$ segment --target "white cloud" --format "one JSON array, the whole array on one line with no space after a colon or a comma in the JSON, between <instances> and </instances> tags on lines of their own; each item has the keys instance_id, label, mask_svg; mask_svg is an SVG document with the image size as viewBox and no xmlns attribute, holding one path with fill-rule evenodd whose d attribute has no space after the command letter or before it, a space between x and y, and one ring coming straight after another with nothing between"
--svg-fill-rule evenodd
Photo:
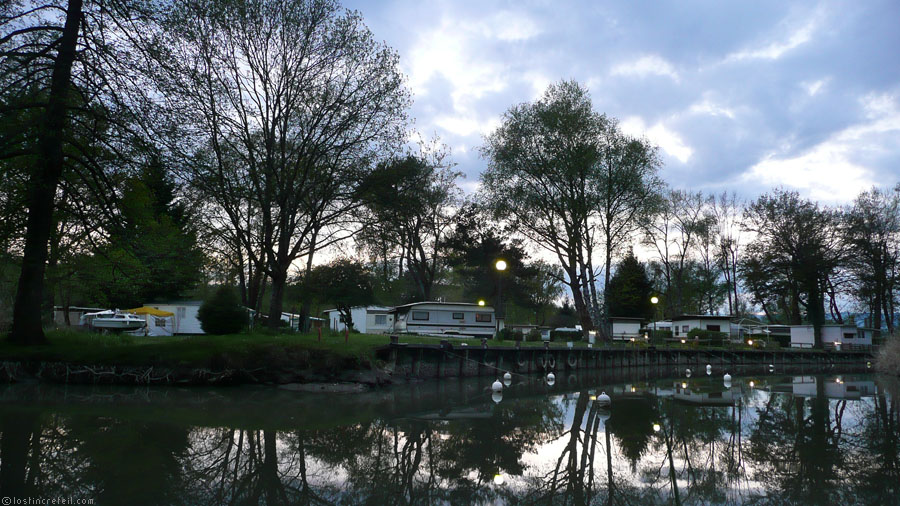
<instances>
[{"instance_id":1,"label":"white cloud","mask_svg":"<svg viewBox=\"0 0 900 506\"><path fill-rule=\"evenodd\" d=\"M768 60L777 60L786 53L810 41L819 23L820 16L815 15L801 26L793 30L785 37L780 40L771 41L761 47L753 48L748 48L731 54L726 57L725 61L728 62L759 59Z\"/></svg>"},{"instance_id":2,"label":"white cloud","mask_svg":"<svg viewBox=\"0 0 900 506\"><path fill-rule=\"evenodd\" d=\"M679 77L673 66L668 61L657 55L645 55L633 61L619 63L610 70L611 75L618 76L645 77L653 75L668 77L678 82Z\"/></svg>"},{"instance_id":3,"label":"white cloud","mask_svg":"<svg viewBox=\"0 0 900 506\"><path fill-rule=\"evenodd\" d=\"M497 117L490 117L484 120L478 119L476 115L467 113L461 113L453 115L443 115L435 117L433 121L435 125L455 135L466 136L477 134L483 135L489 133L497 128L500 124L500 119Z\"/></svg>"},{"instance_id":4,"label":"white cloud","mask_svg":"<svg viewBox=\"0 0 900 506\"><path fill-rule=\"evenodd\" d=\"M824 89L830 78L825 78L814 81L809 81L801 83L801 85L809 96L812 97L816 95Z\"/></svg>"},{"instance_id":5,"label":"white cloud","mask_svg":"<svg viewBox=\"0 0 900 506\"><path fill-rule=\"evenodd\" d=\"M702 100L691 105L688 110L689 113L700 115L723 116L731 119L735 119L735 110L720 104L713 100L708 96L704 95Z\"/></svg>"},{"instance_id":6,"label":"white cloud","mask_svg":"<svg viewBox=\"0 0 900 506\"><path fill-rule=\"evenodd\" d=\"M659 147L668 154L684 164L690 159L694 152L693 148L685 144L685 143L678 133L671 130L665 126L662 122L658 122L648 129L645 123L640 117L632 116L620 121L620 127L624 133L634 136L644 136Z\"/></svg>"},{"instance_id":7,"label":"white cloud","mask_svg":"<svg viewBox=\"0 0 900 506\"><path fill-rule=\"evenodd\" d=\"M841 130L805 152L794 156L771 153L748 170L741 179L746 182L761 182L768 185L783 185L806 191L811 198L831 202L850 201L861 191L880 182L874 178L874 171L865 164L866 159L886 152L900 133L900 111L896 95L866 95L859 100L867 116L865 121Z\"/></svg>"}]
</instances>

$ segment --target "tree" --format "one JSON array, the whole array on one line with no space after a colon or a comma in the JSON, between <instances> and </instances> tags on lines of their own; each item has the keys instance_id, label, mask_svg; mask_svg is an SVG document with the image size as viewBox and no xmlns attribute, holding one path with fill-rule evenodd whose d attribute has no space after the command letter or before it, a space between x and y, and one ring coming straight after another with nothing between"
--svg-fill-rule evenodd
<instances>
[{"instance_id":1,"label":"tree","mask_svg":"<svg viewBox=\"0 0 900 506\"><path fill-rule=\"evenodd\" d=\"M601 174L599 170L599 140L608 124L606 116L594 112L588 91L575 82L564 81L550 86L538 101L514 106L505 113L501 125L487 137L481 155L488 159L488 166L481 176L482 200L496 219L507 220L509 226L518 231L536 245L556 256L566 275L565 283L569 288L585 334L594 327L592 319L591 294L596 294L593 253L599 245L596 232L596 206L600 202Z\"/></svg>"},{"instance_id":2,"label":"tree","mask_svg":"<svg viewBox=\"0 0 900 506\"><path fill-rule=\"evenodd\" d=\"M597 215L604 240L605 262L604 299L608 298L612 264L616 252L627 242L658 206L660 196L665 184L657 175L661 163L657 148L644 139L637 139L622 134L614 120L610 120L602 132L598 165L600 173L599 210Z\"/></svg>"},{"instance_id":3,"label":"tree","mask_svg":"<svg viewBox=\"0 0 900 506\"><path fill-rule=\"evenodd\" d=\"M654 291L644 266L634 255L630 250L620 263L611 279L607 289L608 297L607 301L610 316L646 318L652 318L654 314L654 307L650 300Z\"/></svg>"},{"instance_id":4,"label":"tree","mask_svg":"<svg viewBox=\"0 0 900 506\"><path fill-rule=\"evenodd\" d=\"M790 297L790 324L801 324L800 305L805 307L808 320L813 324L816 347L822 347L821 328L825 321L824 304L824 295L829 278L844 260L844 249L841 243L838 214L799 197L798 193L777 189L771 194L765 194L749 205L745 212L744 229L755 234L755 238L747 247L747 258L759 266L764 266ZM748 285L759 284L757 280L748 280Z\"/></svg>"},{"instance_id":5,"label":"tree","mask_svg":"<svg viewBox=\"0 0 900 506\"><path fill-rule=\"evenodd\" d=\"M664 314L669 317L685 313L693 264L692 263L701 235L708 229L711 218L706 212L709 199L700 192L694 193L678 190L671 190L665 194L653 216L643 224L644 242L656 250L661 280L661 292L666 303Z\"/></svg>"},{"instance_id":6,"label":"tree","mask_svg":"<svg viewBox=\"0 0 900 506\"><path fill-rule=\"evenodd\" d=\"M6 134L0 138L0 158L3 168L14 167L22 184L17 199L27 211L21 242L22 263L17 290L10 340L20 343L39 343L45 341L41 323L41 310L45 300L45 272L56 263L50 247L57 243L55 218L62 180L80 180L94 198L108 211L116 196L110 174L127 167L143 145L135 104L142 103L145 90L137 82L132 66L135 52L127 50L144 18L136 11L134 2L115 1L85 3L81 0L68 0L34 4L30 2L4 2L0 20L0 125L18 125L13 129L1 127Z\"/></svg>"},{"instance_id":7,"label":"tree","mask_svg":"<svg viewBox=\"0 0 900 506\"><path fill-rule=\"evenodd\" d=\"M293 263L353 234L348 228L351 209L359 205L357 186L383 153L394 151L404 139L408 98L396 53L376 40L356 12L345 12L332 0L233 0L229 1L195 0L178 3L166 20L158 62L166 109L180 113L177 118L194 141L186 144L173 135L169 146L190 168L191 180L206 198L212 213L222 217L218 224L228 230L232 249L241 248L250 265L262 270L271 283L269 325L278 325L288 273Z\"/></svg>"},{"instance_id":8,"label":"tree","mask_svg":"<svg viewBox=\"0 0 900 506\"><path fill-rule=\"evenodd\" d=\"M349 329L353 327L351 308L370 304L374 302L373 280L370 272L364 264L345 258L341 258L324 265L314 267L309 274L309 285L316 293L321 302L327 302L333 304L340 313L342 320Z\"/></svg>"},{"instance_id":9,"label":"tree","mask_svg":"<svg viewBox=\"0 0 900 506\"><path fill-rule=\"evenodd\" d=\"M383 162L362 181L360 195L365 204L364 222L367 228L362 239L397 250L399 257L398 273L403 276L407 271L415 285L419 300L431 300L433 287L444 267L447 237L450 232L459 195L456 179L462 174L453 170L443 150L422 147L418 153Z\"/></svg>"},{"instance_id":10,"label":"tree","mask_svg":"<svg viewBox=\"0 0 900 506\"><path fill-rule=\"evenodd\" d=\"M853 295L862 303L867 306L873 327L880 332L884 321L889 334L893 333L895 308L894 304L900 266L900 183L891 191L882 190L876 187L861 193L855 200L853 205L844 216L843 237L850 249L848 256L850 269L855 281L855 289Z\"/></svg>"},{"instance_id":11,"label":"tree","mask_svg":"<svg viewBox=\"0 0 900 506\"><path fill-rule=\"evenodd\" d=\"M198 310L197 316L203 330L206 334L231 334L239 332L247 323L247 314L246 309L240 306L239 301L232 286L220 285L210 298L205 301Z\"/></svg>"}]
</instances>

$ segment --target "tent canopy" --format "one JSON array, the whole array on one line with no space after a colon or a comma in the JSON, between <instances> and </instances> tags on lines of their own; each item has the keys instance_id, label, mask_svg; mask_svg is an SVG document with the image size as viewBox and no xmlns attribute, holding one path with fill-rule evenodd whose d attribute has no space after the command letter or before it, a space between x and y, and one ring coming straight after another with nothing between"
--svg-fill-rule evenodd
<instances>
[{"instance_id":1,"label":"tent canopy","mask_svg":"<svg viewBox=\"0 0 900 506\"><path fill-rule=\"evenodd\" d=\"M174 316L174 313L157 309L151 307L143 306L143 307L132 309L126 310L129 312L141 315L150 315L158 317L170 317Z\"/></svg>"}]
</instances>

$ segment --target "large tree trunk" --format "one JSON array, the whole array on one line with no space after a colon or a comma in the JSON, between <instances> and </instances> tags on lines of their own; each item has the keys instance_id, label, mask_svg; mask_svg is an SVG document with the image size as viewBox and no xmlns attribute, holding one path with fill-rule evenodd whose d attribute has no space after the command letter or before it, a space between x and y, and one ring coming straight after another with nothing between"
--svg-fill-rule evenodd
<instances>
[{"instance_id":1,"label":"large tree trunk","mask_svg":"<svg viewBox=\"0 0 900 506\"><path fill-rule=\"evenodd\" d=\"M27 192L28 215L26 225L24 253L15 302L12 327L8 338L13 342L24 344L38 344L46 342L41 323L41 307L43 295L43 285L54 206L54 198L64 165L63 143L72 66L76 55L76 46L82 13L82 0L69 0L65 25L59 43L58 54L54 63L48 100L37 148L38 160L29 181Z\"/></svg>"},{"instance_id":2,"label":"large tree trunk","mask_svg":"<svg viewBox=\"0 0 900 506\"><path fill-rule=\"evenodd\" d=\"M267 325L271 329L277 329L280 324L283 306L283 300L287 279L286 269L282 270L280 268L278 272L273 273L271 277L272 283L272 289L270 303L269 315Z\"/></svg>"}]
</instances>

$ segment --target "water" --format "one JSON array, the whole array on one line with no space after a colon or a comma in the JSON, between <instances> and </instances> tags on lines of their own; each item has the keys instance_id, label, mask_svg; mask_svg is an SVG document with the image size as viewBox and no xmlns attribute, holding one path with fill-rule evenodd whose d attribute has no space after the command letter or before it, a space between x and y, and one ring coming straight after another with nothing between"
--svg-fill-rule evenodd
<instances>
[{"instance_id":1,"label":"water","mask_svg":"<svg viewBox=\"0 0 900 506\"><path fill-rule=\"evenodd\" d=\"M0 496L92 499L95 504L630 504L900 504L900 387L897 380L865 375L778 376L735 377L731 389L701 372L692 378L604 383L600 377L559 378L551 388L540 378L516 378L496 404L487 389L493 379L422 383L361 395L302 394L268 387L220 389L107 388L15 385L0 388ZM604 391L612 396L612 406L604 410L593 398Z\"/></svg>"}]
</instances>

